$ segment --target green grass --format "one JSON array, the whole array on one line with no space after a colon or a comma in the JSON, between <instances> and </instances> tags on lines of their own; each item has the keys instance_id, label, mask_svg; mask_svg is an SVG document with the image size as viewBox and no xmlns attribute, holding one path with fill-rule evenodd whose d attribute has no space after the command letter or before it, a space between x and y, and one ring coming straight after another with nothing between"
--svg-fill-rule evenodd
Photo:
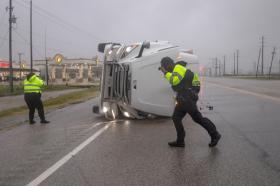
<instances>
[{"instance_id":1,"label":"green grass","mask_svg":"<svg viewBox=\"0 0 280 186\"><path fill-rule=\"evenodd\" d=\"M23 93L23 87L19 85L14 85L14 89L13 93L10 93L10 89L9 85L0 85L0 96L16 95L19 95Z\"/></svg>"},{"instance_id":2,"label":"green grass","mask_svg":"<svg viewBox=\"0 0 280 186\"><path fill-rule=\"evenodd\" d=\"M87 89L76 92L70 93L54 98L47 100L44 102L44 106L49 107L63 106L67 106L67 105L75 103L84 101L97 96L99 93L99 87L90 87L92 88L87 88Z\"/></svg>"},{"instance_id":3,"label":"green grass","mask_svg":"<svg viewBox=\"0 0 280 186\"><path fill-rule=\"evenodd\" d=\"M19 95L23 94L23 86L21 85L14 85L14 89L13 93L10 92L10 88L9 85L0 85L0 97L3 96ZM90 87L80 86L74 86L58 85L48 85L50 86L45 86L43 89L43 91L55 91L71 89L80 88L88 88Z\"/></svg>"},{"instance_id":4,"label":"green grass","mask_svg":"<svg viewBox=\"0 0 280 186\"><path fill-rule=\"evenodd\" d=\"M5 116L10 116L20 114L27 110L27 107L26 106L22 106L20 107L14 108L2 111L0 111L0 118L7 117Z\"/></svg>"},{"instance_id":5,"label":"green grass","mask_svg":"<svg viewBox=\"0 0 280 186\"><path fill-rule=\"evenodd\" d=\"M99 87L91 87L80 91L69 93L53 98L49 99L44 101L44 106L45 110L64 107L69 105L85 101L92 98L97 97L99 94ZM26 106L22 106L20 107L14 108L2 111L0 111L0 118L10 116L21 114L27 112L27 108Z\"/></svg>"}]
</instances>

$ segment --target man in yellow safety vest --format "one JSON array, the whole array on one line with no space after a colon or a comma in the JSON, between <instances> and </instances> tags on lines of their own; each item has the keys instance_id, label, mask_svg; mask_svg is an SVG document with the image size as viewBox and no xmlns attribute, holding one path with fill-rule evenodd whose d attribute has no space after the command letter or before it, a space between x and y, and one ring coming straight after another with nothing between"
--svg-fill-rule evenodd
<instances>
[{"instance_id":1,"label":"man in yellow safety vest","mask_svg":"<svg viewBox=\"0 0 280 186\"><path fill-rule=\"evenodd\" d=\"M41 100L41 96L42 88L44 84L44 81L38 77L33 73L29 73L24 81L24 99L29 109L29 123L32 125L36 123L34 120L34 116L35 110L36 108L38 110L38 114L41 120L42 125L43 124L46 124L50 122L45 119L44 109L43 104Z\"/></svg>"},{"instance_id":2,"label":"man in yellow safety vest","mask_svg":"<svg viewBox=\"0 0 280 186\"><path fill-rule=\"evenodd\" d=\"M174 110L172 118L176 129L177 135L177 140L172 142L167 143L172 147L185 147L184 137L185 139L185 131L182 122L182 120L187 113L189 114L194 121L200 125L205 129L206 129L211 138L209 145L210 148L216 146L221 137L220 133L217 131L216 127L213 122L209 118L203 117L198 109L196 104L198 99L198 94L200 87L200 82L198 74L194 73L183 65L182 64L187 63L182 61L175 64L173 60L168 57L164 57L161 61L161 65L160 69L164 74L165 77L171 85L173 90L177 93L176 98L177 103Z\"/></svg>"}]
</instances>

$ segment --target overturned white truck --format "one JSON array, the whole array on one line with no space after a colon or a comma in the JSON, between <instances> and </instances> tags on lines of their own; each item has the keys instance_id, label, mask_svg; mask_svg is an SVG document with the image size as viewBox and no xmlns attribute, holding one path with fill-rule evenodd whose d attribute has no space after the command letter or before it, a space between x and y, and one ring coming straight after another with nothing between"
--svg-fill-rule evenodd
<instances>
[{"instance_id":1,"label":"overturned white truck","mask_svg":"<svg viewBox=\"0 0 280 186\"><path fill-rule=\"evenodd\" d=\"M164 78L162 73L158 69L162 58L167 56L171 58L176 62L182 60L188 62L188 67L196 71L198 68L198 60L196 56L192 54L192 51L187 51L166 41L162 41L146 42L129 45L124 45L116 43L102 43L98 45L98 51L104 53L104 65L101 83L101 95L99 107L94 107L93 109L94 113L103 112L106 118L112 120L121 116L132 118L141 119L149 117L162 116L171 116L172 114L175 102L174 97L175 95L167 81Z\"/></svg>"}]
</instances>

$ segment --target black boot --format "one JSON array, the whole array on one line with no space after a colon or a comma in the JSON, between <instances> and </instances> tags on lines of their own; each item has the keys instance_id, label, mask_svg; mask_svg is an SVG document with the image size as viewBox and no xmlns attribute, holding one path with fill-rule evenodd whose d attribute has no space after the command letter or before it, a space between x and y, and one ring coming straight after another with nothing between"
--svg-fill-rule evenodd
<instances>
[{"instance_id":1,"label":"black boot","mask_svg":"<svg viewBox=\"0 0 280 186\"><path fill-rule=\"evenodd\" d=\"M32 125L36 123L36 121L32 120L28 122L30 123L28 124Z\"/></svg>"},{"instance_id":2,"label":"black boot","mask_svg":"<svg viewBox=\"0 0 280 186\"><path fill-rule=\"evenodd\" d=\"M211 136L211 142L209 143L209 147L215 147L218 143L218 142L221 138L221 134L220 133L216 131L216 133L215 134Z\"/></svg>"},{"instance_id":3,"label":"black boot","mask_svg":"<svg viewBox=\"0 0 280 186\"><path fill-rule=\"evenodd\" d=\"M44 120L43 121L42 119L41 124L46 124L50 123L50 121Z\"/></svg>"},{"instance_id":4,"label":"black boot","mask_svg":"<svg viewBox=\"0 0 280 186\"><path fill-rule=\"evenodd\" d=\"M168 145L171 147L185 147L185 143L184 142L174 141L172 142L168 142Z\"/></svg>"}]
</instances>

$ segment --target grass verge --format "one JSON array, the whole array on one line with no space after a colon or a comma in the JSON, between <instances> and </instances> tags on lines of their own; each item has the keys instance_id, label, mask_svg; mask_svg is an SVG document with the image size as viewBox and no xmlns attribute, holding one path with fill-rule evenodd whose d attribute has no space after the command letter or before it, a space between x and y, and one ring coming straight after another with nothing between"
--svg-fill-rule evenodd
<instances>
[{"instance_id":1,"label":"grass verge","mask_svg":"<svg viewBox=\"0 0 280 186\"><path fill-rule=\"evenodd\" d=\"M44 107L46 111L49 109L56 108L60 108L73 104L85 101L92 98L97 97L99 93L99 87L93 87L83 90L79 91L65 94L57 97L46 100L42 103L44 103ZM12 108L7 110L1 111L0 112L0 118L21 114L22 114L28 110L26 106L22 106L20 107Z\"/></svg>"},{"instance_id":2,"label":"grass verge","mask_svg":"<svg viewBox=\"0 0 280 186\"><path fill-rule=\"evenodd\" d=\"M260 74L258 77L254 76L246 75L232 76L226 75L228 76L223 76L228 78L243 79L258 80L280 80L280 76L276 75L274 75L270 77L268 75L264 76L260 76Z\"/></svg>"},{"instance_id":3,"label":"grass verge","mask_svg":"<svg viewBox=\"0 0 280 186\"><path fill-rule=\"evenodd\" d=\"M237 78L241 79L245 79L256 80L280 80L280 77L270 77L270 78L265 76L261 77L254 77L250 76L252 77L249 76L245 77L247 76L243 77L242 76Z\"/></svg>"},{"instance_id":4,"label":"grass verge","mask_svg":"<svg viewBox=\"0 0 280 186\"><path fill-rule=\"evenodd\" d=\"M19 95L23 94L23 86L21 85L14 85L14 89L13 93L10 92L10 88L9 85L0 85L0 96L4 96ZM58 85L48 85L43 87L43 91L55 91L71 89L80 88L88 88L90 87L80 86L74 86Z\"/></svg>"}]
</instances>

